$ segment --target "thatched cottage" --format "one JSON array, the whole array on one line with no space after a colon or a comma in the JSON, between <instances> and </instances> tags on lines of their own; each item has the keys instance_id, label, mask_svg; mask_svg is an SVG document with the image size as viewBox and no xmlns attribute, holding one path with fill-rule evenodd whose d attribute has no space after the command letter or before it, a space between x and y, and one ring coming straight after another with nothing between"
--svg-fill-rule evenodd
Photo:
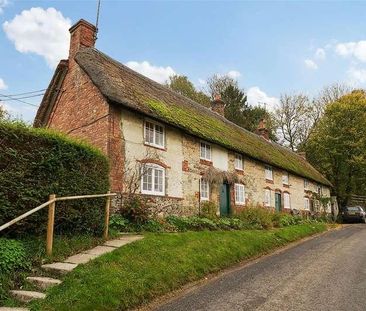
<instances>
[{"instance_id":1,"label":"thatched cottage","mask_svg":"<svg viewBox=\"0 0 366 311\"><path fill-rule=\"evenodd\" d=\"M110 178L112 191L123 193L135 193L147 198L158 213L197 214L202 201L213 201L217 206L217 212L224 215L250 204L258 204L278 210L312 210L315 198L330 197L330 182L325 178L301 156L269 140L267 131L263 123L259 127L257 133L252 133L228 121L223 115L224 105L220 98L216 98L209 109L139 74L94 48L96 27L82 19L70 29L71 37L69 59L60 61L36 115L35 126L57 129L69 135L84 139L103 151L110 158L111 169Z\"/></svg>"}]
</instances>

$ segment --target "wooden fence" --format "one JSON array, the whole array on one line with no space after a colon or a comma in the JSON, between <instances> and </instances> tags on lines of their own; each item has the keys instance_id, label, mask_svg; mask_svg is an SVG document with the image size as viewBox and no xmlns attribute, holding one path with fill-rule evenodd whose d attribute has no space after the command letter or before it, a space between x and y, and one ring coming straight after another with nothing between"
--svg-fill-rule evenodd
<instances>
[{"instance_id":1,"label":"wooden fence","mask_svg":"<svg viewBox=\"0 0 366 311\"><path fill-rule=\"evenodd\" d=\"M48 256L52 255L53 242L54 230L54 224L56 204L57 201L61 201L83 199L95 198L106 197L105 210L104 230L103 235L104 239L108 238L111 198L112 197L117 195L116 193L112 193L108 192L109 193L104 194L83 195L62 197L58 197L54 194L51 194L48 201L27 212L4 224L0 228L0 232L9 227L33 214L38 211L48 206L48 220L47 229L46 248L46 252Z\"/></svg>"}]
</instances>

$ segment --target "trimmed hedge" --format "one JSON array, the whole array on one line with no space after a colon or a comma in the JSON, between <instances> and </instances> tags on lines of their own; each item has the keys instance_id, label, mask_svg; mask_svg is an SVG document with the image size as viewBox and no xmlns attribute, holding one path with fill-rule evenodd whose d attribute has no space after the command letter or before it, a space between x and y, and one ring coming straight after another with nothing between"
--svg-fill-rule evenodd
<instances>
[{"instance_id":1,"label":"trimmed hedge","mask_svg":"<svg viewBox=\"0 0 366 311\"><path fill-rule=\"evenodd\" d=\"M109 181L108 176L109 168L107 159L101 152L82 142L77 141L55 132L44 129L34 129L19 123L0 122L0 225L39 205L48 200L49 194L54 193L58 196L104 193L109 190ZM82 232L100 233L103 223L103 199L90 199L60 202L57 203L55 219L55 232L69 233ZM40 233L46 229L47 209L44 209L23 220L20 225L13 226L8 229L7 234Z\"/></svg>"}]
</instances>

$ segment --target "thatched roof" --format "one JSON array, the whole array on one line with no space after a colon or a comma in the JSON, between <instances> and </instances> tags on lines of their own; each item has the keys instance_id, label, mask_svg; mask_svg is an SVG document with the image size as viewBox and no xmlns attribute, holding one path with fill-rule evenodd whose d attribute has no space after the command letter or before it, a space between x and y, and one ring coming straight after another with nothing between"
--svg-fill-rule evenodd
<instances>
[{"instance_id":1,"label":"thatched roof","mask_svg":"<svg viewBox=\"0 0 366 311\"><path fill-rule=\"evenodd\" d=\"M78 52L75 57L77 63L86 73L104 96L112 103L134 110L183 130L183 131L205 140L222 146L262 162L285 170L292 173L326 185L331 185L329 181L314 168L303 158L290 150L275 143L266 140L234 124L215 112L209 109L130 69L124 65L116 61L94 48L85 48Z\"/></svg>"}]
</instances>

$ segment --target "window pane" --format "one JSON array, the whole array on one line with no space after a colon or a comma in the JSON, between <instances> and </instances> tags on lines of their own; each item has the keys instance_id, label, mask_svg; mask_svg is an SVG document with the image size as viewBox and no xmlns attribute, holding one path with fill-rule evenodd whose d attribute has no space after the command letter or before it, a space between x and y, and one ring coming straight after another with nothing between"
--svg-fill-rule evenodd
<instances>
[{"instance_id":1,"label":"window pane","mask_svg":"<svg viewBox=\"0 0 366 311\"><path fill-rule=\"evenodd\" d=\"M159 125L155 125L155 144L160 146L164 146L164 129L163 127Z\"/></svg>"},{"instance_id":2,"label":"window pane","mask_svg":"<svg viewBox=\"0 0 366 311\"><path fill-rule=\"evenodd\" d=\"M243 163L242 156L238 154L236 154L235 159L235 168L238 169L242 170L243 168Z\"/></svg>"},{"instance_id":3,"label":"window pane","mask_svg":"<svg viewBox=\"0 0 366 311\"><path fill-rule=\"evenodd\" d=\"M145 142L150 144L154 143L154 125L150 122L145 122Z\"/></svg>"},{"instance_id":4,"label":"window pane","mask_svg":"<svg viewBox=\"0 0 366 311\"><path fill-rule=\"evenodd\" d=\"M160 169L155 169L154 172L154 191L162 193L163 191L163 171Z\"/></svg>"},{"instance_id":5,"label":"window pane","mask_svg":"<svg viewBox=\"0 0 366 311\"><path fill-rule=\"evenodd\" d=\"M200 187L201 199L203 199L208 200L209 198L209 188L208 181L204 180L201 180L200 185L202 186Z\"/></svg>"},{"instance_id":6,"label":"window pane","mask_svg":"<svg viewBox=\"0 0 366 311\"><path fill-rule=\"evenodd\" d=\"M209 161L211 158L211 146L206 144L206 157Z\"/></svg>"},{"instance_id":7,"label":"window pane","mask_svg":"<svg viewBox=\"0 0 366 311\"><path fill-rule=\"evenodd\" d=\"M206 152L205 148L205 144L201 142L200 149L200 157L204 159L206 158L206 154L205 150Z\"/></svg>"},{"instance_id":8,"label":"window pane","mask_svg":"<svg viewBox=\"0 0 366 311\"><path fill-rule=\"evenodd\" d=\"M143 190L147 191L151 191L152 189L152 168L146 168L143 175Z\"/></svg>"}]
</instances>

